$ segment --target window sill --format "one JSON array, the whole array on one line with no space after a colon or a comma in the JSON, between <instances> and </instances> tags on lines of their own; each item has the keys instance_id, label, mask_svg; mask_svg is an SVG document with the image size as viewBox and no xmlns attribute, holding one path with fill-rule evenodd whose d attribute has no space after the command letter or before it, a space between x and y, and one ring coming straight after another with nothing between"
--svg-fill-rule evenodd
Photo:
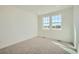
<instances>
[{"instance_id":1,"label":"window sill","mask_svg":"<svg viewBox=\"0 0 79 59\"><path fill-rule=\"evenodd\" d=\"M50 30L50 28L43 28L43 30Z\"/></svg>"},{"instance_id":2,"label":"window sill","mask_svg":"<svg viewBox=\"0 0 79 59\"><path fill-rule=\"evenodd\" d=\"M52 30L61 30L63 29L58 29L52 28Z\"/></svg>"}]
</instances>

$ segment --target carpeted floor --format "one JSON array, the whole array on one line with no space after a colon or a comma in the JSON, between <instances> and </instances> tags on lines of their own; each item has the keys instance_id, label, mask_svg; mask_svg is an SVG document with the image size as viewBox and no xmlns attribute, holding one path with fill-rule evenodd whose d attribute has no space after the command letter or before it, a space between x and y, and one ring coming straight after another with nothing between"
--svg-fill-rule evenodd
<instances>
[{"instance_id":1,"label":"carpeted floor","mask_svg":"<svg viewBox=\"0 0 79 59\"><path fill-rule=\"evenodd\" d=\"M21 42L11 46L1 49L0 50L0 54L68 54L68 52L67 52L61 48L56 45L50 42L52 41L50 40L38 37L36 38L35 38Z\"/></svg>"}]
</instances>

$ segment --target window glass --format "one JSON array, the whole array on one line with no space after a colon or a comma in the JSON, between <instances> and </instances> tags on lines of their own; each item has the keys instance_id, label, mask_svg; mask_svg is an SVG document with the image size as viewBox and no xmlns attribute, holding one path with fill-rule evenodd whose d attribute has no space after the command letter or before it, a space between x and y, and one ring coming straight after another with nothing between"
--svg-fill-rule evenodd
<instances>
[{"instance_id":1,"label":"window glass","mask_svg":"<svg viewBox=\"0 0 79 59\"><path fill-rule=\"evenodd\" d=\"M50 17L52 18L52 28L61 28L61 15L58 15Z\"/></svg>"},{"instance_id":2,"label":"window glass","mask_svg":"<svg viewBox=\"0 0 79 59\"><path fill-rule=\"evenodd\" d=\"M49 28L50 24L50 17L49 16L45 16L44 18L43 16L43 28Z\"/></svg>"}]
</instances>

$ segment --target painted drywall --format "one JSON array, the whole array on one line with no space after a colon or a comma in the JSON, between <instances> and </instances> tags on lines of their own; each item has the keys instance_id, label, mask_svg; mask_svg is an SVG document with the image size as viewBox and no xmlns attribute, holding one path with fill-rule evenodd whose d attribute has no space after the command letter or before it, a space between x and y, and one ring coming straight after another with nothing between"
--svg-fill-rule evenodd
<instances>
[{"instance_id":1,"label":"painted drywall","mask_svg":"<svg viewBox=\"0 0 79 59\"><path fill-rule=\"evenodd\" d=\"M2 48L8 46L12 44L16 44L14 43L18 42L29 39L33 37L37 36L37 16L33 14L30 12L25 11L21 9L19 9L13 6L0 6L0 48Z\"/></svg>"},{"instance_id":2,"label":"painted drywall","mask_svg":"<svg viewBox=\"0 0 79 59\"><path fill-rule=\"evenodd\" d=\"M75 39L74 40L75 48L78 48L78 54L79 52L79 6L74 6L73 8L74 10L73 11L74 15L73 13L74 17L74 24L75 32L74 30L75 34Z\"/></svg>"},{"instance_id":3,"label":"painted drywall","mask_svg":"<svg viewBox=\"0 0 79 59\"><path fill-rule=\"evenodd\" d=\"M50 13L43 15L39 15L38 18L38 35L41 36L42 36L54 39L59 40L65 41L68 42L73 42L74 40L73 36L74 38L73 33L73 8L71 7L69 8L68 8L61 10L51 13ZM51 15L49 16L53 15L57 15L55 14L61 14L62 16L62 29L60 30L54 30L50 29L50 30L43 29L42 24L42 17L45 16Z\"/></svg>"}]
</instances>

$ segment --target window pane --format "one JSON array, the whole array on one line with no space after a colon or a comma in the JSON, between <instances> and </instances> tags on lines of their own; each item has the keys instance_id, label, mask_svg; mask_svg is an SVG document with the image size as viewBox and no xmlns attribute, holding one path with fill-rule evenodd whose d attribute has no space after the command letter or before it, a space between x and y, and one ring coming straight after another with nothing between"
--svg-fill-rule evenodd
<instances>
[{"instance_id":1,"label":"window pane","mask_svg":"<svg viewBox=\"0 0 79 59\"><path fill-rule=\"evenodd\" d=\"M61 15L56 15L58 16L52 16L52 22L61 22Z\"/></svg>"},{"instance_id":2,"label":"window pane","mask_svg":"<svg viewBox=\"0 0 79 59\"><path fill-rule=\"evenodd\" d=\"M43 16L43 27L45 28L49 28L50 18L49 16L45 16L44 18Z\"/></svg>"},{"instance_id":3,"label":"window pane","mask_svg":"<svg viewBox=\"0 0 79 59\"><path fill-rule=\"evenodd\" d=\"M61 28L61 15L55 15L57 16L52 16L52 28Z\"/></svg>"},{"instance_id":4,"label":"window pane","mask_svg":"<svg viewBox=\"0 0 79 59\"><path fill-rule=\"evenodd\" d=\"M43 24L43 26L49 26L49 24Z\"/></svg>"},{"instance_id":5,"label":"window pane","mask_svg":"<svg viewBox=\"0 0 79 59\"><path fill-rule=\"evenodd\" d=\"M60 15L58 16L57 17L57 22L61 22L61 15Z\"/></svg>"},{"instance_id":6,"label":"window pane","mask_svg":"<svg viewBox=\"0 0 79 59\"><path fill-rule=\"evenodd\" d=\"M52 22L56 22L56 16L52 16Z\"/></svg>"},{"instance_id":7,"label":"window pane","mask_svg":"<svg viewBox=\"0 0 79 59\"><path fill-rule=\"evenodd\" d=\"M43 19L43 23L49 23L49 17L44 17Z\"/></svg>"}]
</instances>

